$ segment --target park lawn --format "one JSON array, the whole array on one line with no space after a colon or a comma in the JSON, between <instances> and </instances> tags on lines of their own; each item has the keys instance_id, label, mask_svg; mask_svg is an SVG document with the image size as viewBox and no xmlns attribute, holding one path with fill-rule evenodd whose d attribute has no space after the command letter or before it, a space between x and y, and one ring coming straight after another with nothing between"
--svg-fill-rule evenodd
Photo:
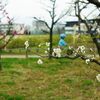
<instances>
[{"instance_id":1,"label":"park lawn","mask_svg":"<svg viewBox=\"0 0 100 100\"><path fill-rule=\"evenodd\" d=\"M96 79L96 75L99 74L97 71L90 68L88 64L87 66L85 62L80 59L79 58L75 60L65 59L54 59L50 60L46 58L42 58L42 59L44 63L39 65L37 62L39 58L30 58L26 59L22 58L3 58L2 61L2 69L3 69L0 73L0 100L99 100L100 96L100 84ZM100 66L95 64L96 63L91 63L90 66L95 69L99 69Z\"/></svg>"}]
</instances>

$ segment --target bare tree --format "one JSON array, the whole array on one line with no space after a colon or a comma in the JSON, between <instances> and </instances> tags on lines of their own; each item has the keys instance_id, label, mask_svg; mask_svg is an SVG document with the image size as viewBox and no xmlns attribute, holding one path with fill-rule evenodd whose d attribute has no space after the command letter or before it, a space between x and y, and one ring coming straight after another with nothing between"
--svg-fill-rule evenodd
<instances>
[{"instance_id":1,"label":"bare tree","mask_svg":"<svg viewBox=\"0 0 100 100\"><path fill-rule=\"evenodd\" d=\"M53 33L54 25L65 16L66 16L69 11L70 10L68 10L64 12L60 12L62 13L58 16L56 12L56 4L57 0L49 0L51 5L50 6L42 3L46 8L45 10L49 13L51 20L51 25L49 25L46 21L38 19L39 18L34 17L35 19L41 22L44 22L48 29L48 31L42 30L50 34L50 51L49 58L53 57L51 56L52 54L52 37ZM63 2L63 1L62 0L62 2Z\"/></svg>"},{"instance_id":2,"label":"bare tree","mask_svg":"<svg viewBox=\"0 0 100 100\"><path fill-rule=\"evenodd\" d=\"M75 14L81 22L82 22L86 25L87 29L87 30L89 33L92 39L95 44L98 51L99 57L100 55L100 43L98 41L97 36L100 34L98 30L97 32L97 29L100 29L99 24L100 26L100 19L98 19L98 14L96 19L95 17L93 20L88 19L88 16L93 13L93 11L96 11L95 10L96 9L97 11L97 9L94 5L94 10L89 13L88 15L82 13L83 10L89 8L87 7L91 4L89 2L85 2L80 0L76 0L75 3ZM81 6L78 6L79 5ZM92 6L93 8L93 5Z\"/></svg>"}]
</instances>

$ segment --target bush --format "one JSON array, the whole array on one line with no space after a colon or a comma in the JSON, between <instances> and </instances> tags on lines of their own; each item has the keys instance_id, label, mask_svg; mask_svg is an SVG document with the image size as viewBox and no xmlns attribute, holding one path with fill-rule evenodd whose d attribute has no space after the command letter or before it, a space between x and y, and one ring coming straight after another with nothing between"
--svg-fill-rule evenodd
<instances>
[{"instance_id":1,"label":"bush","mask_svg":"<svg viewBox=\"0 0 100 100\"><path fill-rule=\"evenodd\" d=\"M40 44L42 42L41 38L35 37L29 37L29 39L28 39L30 47L36 46Z\"/></svg>"},{"instance_id":2,"label":"bush","mask_svg":"<svg viewBox=\"0 0 100 100\"><path fill-rule=\"evenodd\" d=\"M12 42L11 40L7 46L8 49L17 48L24 48L24 44L25 40L24 38L15 38L17 39L12 39Z\"/></svg>"},{"instance_id":3,"label":"bush","mask_svg":"<svg viewBox=\"0 0 100 100\"><path fill-rule=\"evenodd\" d=\"M4 44L4 42L2 41L0 41L0 46L1 48Z\"/></svg>"},{"instance_id":4,"label":"bush","mask_svg":"<svg viewBox=\"0 0 100 100\"><path fill-rule=\"evenodd\" d=\"M60 40L60 36L58 35L53 35L53 45L58 45L58 41Z\"/></svg>"},{"instance_id":5,"label":"bush","mask_svg":"<svg viewBox=\"0 0 100 100\"><path fill-rule=\"evenodd\" d=\"M9 43L7 46L7 49L22 48L24 48L24 45L25 41L29 41L30 48L31 47L38 46L40 44L45 45L45 43L50 41L50 39L49 35L20 35L18 36L16 37L18 38L13 38ZM93 46L93 43L90 36L83 35L82 34L80 38L75 38L75 43L73 43L73 36L71 35L67 35L67 38L66 36L65 40L68 44L68 45L76 47L82 45L86 46L85 47L89 46L88 47L90 46L90 48L92 44ZM52 42L53 46L57 46L60 39L60 36L55 34L54 36L53 34L53 41ZM1 41L0 45L3 44L5 43L2 41Z\"/></svg>"},{"instance_id":6,"label":"bush","mask_svg":"<svg viewBox=\"0 0 100 100\"><path fill-rule=\"evenodd\" d=\"M29 45L30 47L37 46L42 43L42 44L49 41L49 35L31 35L29 36L25 35L21 36L22 35L18 36L16 37L18 38L13 38L9 43L7 46L8 49L20 48L24 48L25 44L24 46L25 41L29 41Z\"/></svg>"}]
</instances>

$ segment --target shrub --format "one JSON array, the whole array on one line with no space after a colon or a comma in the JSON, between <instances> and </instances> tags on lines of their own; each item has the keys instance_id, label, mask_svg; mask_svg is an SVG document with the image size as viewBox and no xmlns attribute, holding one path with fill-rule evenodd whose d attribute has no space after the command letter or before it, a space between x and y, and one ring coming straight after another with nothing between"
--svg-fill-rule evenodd
<instances>
[{"instance_id":1,"label":"shrub","mask_svg":"<svg viewBox=\"0 0 100 100\"><path fill-rule=\"evenodd\" d=\"M34 37L29 37L28 39L30 47L32 46L36 46L40 44L42 42L41 39L42 38Z\"/></svg>"},{"instance_id":2,"label":"shrub","mask_svg":"<svg viewBox=\"0 0 100 100\"><path fill-rule=\"evenodd\" d=\"M53 45L58 45L58 41L60 40L60 36L58 35L53 35Z\"/></svg>"},{"instance_id":3,"label":"shrub","mask_svg":"<svg viewBox=\"0 0 100 100\"><path fill-rule=\"evenodd\" d=\"M7 46L7 48L11 49L14 48L24 48L24 44L25 40L24 38L15 38L17 39L12 39L12 42L11 40Z\"/></svg>"},{"instance_id":4,"label":"shrub","mask_svg":"<svg viewBox=\"0 0 100 100\"><path fill-rule=\"evenodd\" d=\"M67 41L67 43L72 43L73 41L73 36L71 35L67 35L67 38L66 36L65 41Z\"/></svg>"},{"instance_id":5,"label":"shrub","mask_svg":"<svg viewBox=\"0 0 100 100\"><path fill-rule=\"evenodd\" d=\"M24 48L24 45L25 41L29 41L30 48L31 47L38 46L40 44L45 44L45 43L50 41L50 39L49 35L20 35L18 36L16 37L18 38L13 38L9 43L7 46L8 49L20 48ZM76 47L82 45L84 45L86 47L91 47L91 44L93 47L93 43L90 36L83 35L82 34L80 38L75 38L75 43L73 43L73 36L71 35L67 35L67 38L66 36L65 40L68 44L68 45ZM60 36L55 34L54 36L53 34L53 41L52 42L54 46L57 46L58 44L59 39L60 41ZM0 45L4 44L3 40Z\"/></svg>"}]
</instances>

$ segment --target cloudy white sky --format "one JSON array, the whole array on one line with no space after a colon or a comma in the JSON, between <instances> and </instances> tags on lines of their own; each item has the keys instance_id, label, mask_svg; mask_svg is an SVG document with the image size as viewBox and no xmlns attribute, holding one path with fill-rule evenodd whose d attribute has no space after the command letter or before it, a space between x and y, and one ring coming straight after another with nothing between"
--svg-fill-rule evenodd
<instances>
[{"instance_id":1,"label":"cloudy white sky","mask_svg":"<svg viewBox=\"0 0 100 100\"><path fill-rule=\"evenodd\" d=\"M32 20L33 20L35 19L29 17L37 17L45 20L49 20L49 16L47 11L43 9L43 4L42 4L38 1L43 1L41 0L8 0L9 2L6 8L9 13L10 16L15 17L16 17L16 21L14 22L22 23L26 23L24 24L31 25L32 24ZM59 13L61 9L63 9L62 10L66 8L66 0L63 0L63 3L61 0L57 0L57 7L60 7L57 9L60 9L58 12ZM48 4L48 2L45 2L45 4ZM70 0L67 2L72 1Z\"/></svg>"},{"instance_id":2,"label":"cloudy white sky","mask_svg":"<svg viewBox=\"0 0 100 100\"><path fill-rule=\"evenodd\" d=\"M11 17L15 17L16 18L15 22L20 23L27 25L31 25L33 20L35 19L31 18L32 17L36 17L49 21L49 16L47 12L45 12L47 11L41 8L43 8L43 4L42 4L38 1L44 1L42 0L8 0L9 3L8 4L6 7L6 9ZM71 0L63 0L63 3L62 0L57 0L57 7L59 7L58 13L62 11L60 10L68 9L65 7L68 7L68 4L65 2L71 2ZM64 19L64 21L73 20L77 20L77 18L73 17L68 17ZM48 5L48 2L45 2L46 5Z\"/></svg>"}]
</instances>

